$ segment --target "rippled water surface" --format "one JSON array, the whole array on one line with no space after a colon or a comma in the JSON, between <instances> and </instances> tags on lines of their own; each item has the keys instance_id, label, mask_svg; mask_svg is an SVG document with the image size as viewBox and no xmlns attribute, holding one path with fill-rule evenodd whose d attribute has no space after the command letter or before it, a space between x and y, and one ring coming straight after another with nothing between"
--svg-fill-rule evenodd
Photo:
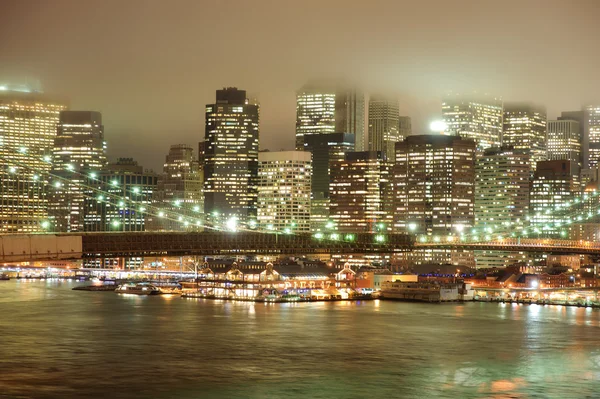
<instances>
[{"instance_id":1,"label":"rippled water surface","mask_svg":"<svg viewBox=\"0 0 600 399\"><path fill-rule=\"evenodd\" d=\"M453 304L423 304L375 301L350 303L261 304L159 297L123 296L108 292L83 292L70 290L77 282L0 281L0 398L387 398L600 398L600 310L532 305L509 305L481 303Z\"/></svg>"}]
</instances>

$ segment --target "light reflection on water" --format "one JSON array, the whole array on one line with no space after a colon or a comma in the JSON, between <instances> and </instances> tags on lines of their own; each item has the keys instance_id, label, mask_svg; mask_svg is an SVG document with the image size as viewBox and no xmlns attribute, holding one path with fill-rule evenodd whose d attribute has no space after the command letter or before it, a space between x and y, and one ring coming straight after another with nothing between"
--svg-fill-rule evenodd
<instances>
[{"instance_id":1,"label":"light reflection on water","mask_svg":"<svg viewBox=\"0 0 600 399\"><path fill-rule=\"evenodd\" d=\"M83 292L70 290L77 282L12 281L0 282L0 397L63 398L99 397L126 398L347 398L382 397L403 398L533 398L596 397L600 386L600 310L552 306L480 303L438 305L379 301L286 304L216 301L201 299L185 300L180 298L124 296L108 292Z\"/></svg>"}]
</instances>

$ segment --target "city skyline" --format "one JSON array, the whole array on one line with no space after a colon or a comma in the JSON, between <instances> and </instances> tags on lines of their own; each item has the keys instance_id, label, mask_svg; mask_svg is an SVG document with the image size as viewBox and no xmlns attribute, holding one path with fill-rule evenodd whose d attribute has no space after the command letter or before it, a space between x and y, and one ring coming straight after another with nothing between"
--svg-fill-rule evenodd
<instances>
[{"instance_id":1,"label":"city skyline","mask_svg":"<svg viewBox=\"0 0 600 399\"><path fill-rule=\"evenodd\" d=\"M333 1L321 6L323 15L315 21L315 32L301 34L294 33L305 17L312 16L310 2L284 10L277 5L260 2L230 10L228 17L248 32L248 48L240 51L250 61L244 70L235 67L233 55L227 55L213 62L205 62L204 50L225 52L202 37L216 28L210 16L224 14L224 5L181 2L178 7L130 2L120 6L121 19L112 14L110 2L89 8L74 2L32 5L25 1L7 4L0 29L8 31L24 24L30 28L18 40L2 43L0 85L6 82L40 81L47 94L63 94L71 99L71 110L95 110L103 113L110 160L131 155L148 168L160 170L164 149L177 141L193 146L201 140L204 123L203 105L209 102L215 89L224 86L242 87L261 102L261 133L264 149L294 149L295 92L310 79L343 75L373 92L383 87L399 93L401 114L413 117L413 134L427 133L428 122L440 117L439 100L447 91L470 92L477 89L508 101L530 101L546 105L549 119L555 119L562 111L576 109L597 101L600 92L593 68L600 56L580 49L591 48L600 28L592 23L594 2L582 1L576 9L565 2L519 4L520 15L510 14L511 2L500 10L493 6L496 19L482 18L492 6L474 3L467 11L452 11L450 5L439 5L434 9L425 5L389 4L389 15L409 15L420 21L420 26L409 20L401 26L381 27L366 22L376 11L355 4L346 8L348 21L327 26L326 18L339 10L340 2ZM514 30L490 46L482 39L472 39L477 33L491 32L510 16ZM319 41L319 32L334 32L333 39L357 38L344 47L326 51L327 46ZM198 28L167 30L167 26L180 18L199 18ZM561 56L570 60L569 64L548 66L546 56L557 48L562 48ZM520 44L522 38L539 44L538 51L523 61L525 45ZM131 32L152 32L150 26L165 30L165 39L153 40L154 35ZM178 43L186 36L200 42L189 50ZM265 34L271 29L282 34L264 42ZM236 36L225 35L223 49L234 43ZM572 28L555 32L549 28L556 23ZM460 56L449 51L459 41L462 51ZM267 56L273 47L282 50L276 58ZM104 66L104 56L114 60ZM93 15L102 16L102 23L97 22ZM56 31L56 37L41 32ZM444 18L449 12L455 18Z\"/></svg>"}]
</instances>

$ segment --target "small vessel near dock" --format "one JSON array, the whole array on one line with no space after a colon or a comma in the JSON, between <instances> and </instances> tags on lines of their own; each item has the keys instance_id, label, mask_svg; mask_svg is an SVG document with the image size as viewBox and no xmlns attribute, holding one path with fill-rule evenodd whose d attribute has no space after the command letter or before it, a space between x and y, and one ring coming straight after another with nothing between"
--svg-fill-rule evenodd
<instances>
[{"instance_id":1,"label":"small vessel near dock","mask_svg":"<svg viewBox=\"0 0 600 399\"><path fill-rule=\"evenodd\" d=\"M128 283L126 284L122 284L117 287L114 291L121 294L146 295L159 295L163 293L159 288L152 284L146 283Z\"/></svg>"},{"instance_id":2,"label":"small vessel near dock","mask_svg":"<svg viewBox=\"0 0 600 399\"><path fill-rule=\"evenodd\" d=\"M10 280L10 276L8 274L4 273L0 273L0 281L5 281Z\"/></svg>"}]
</instances>

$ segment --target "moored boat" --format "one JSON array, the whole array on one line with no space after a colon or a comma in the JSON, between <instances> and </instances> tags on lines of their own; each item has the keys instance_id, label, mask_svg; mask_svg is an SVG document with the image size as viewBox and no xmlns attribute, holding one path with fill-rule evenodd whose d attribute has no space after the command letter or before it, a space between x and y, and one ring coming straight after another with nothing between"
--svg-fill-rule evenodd
<instances>
[{"instance_id":1,"label":"moored boat","mask_svg":"<svg viewBox=\"0 0 600 399\"><path fill-rule=\"evenodd\" d=\"M9 275L5 273L1 273L0 276L0 281L5 280L3 281L9 280L10 280L10 279Z\"/></svg>"},{"instance_id":2,"label":"moored boat","mask_svg":"<svg viewBox=\"0 0 600 399\"><path fill-rule=\"evenodd\" d=\"M116 293L126 294L143 295L158 295L162 293L160 289L152 284L144 283L129 283L123 284L118 286L115 290Z\"/></svg>"}]
</instances>

